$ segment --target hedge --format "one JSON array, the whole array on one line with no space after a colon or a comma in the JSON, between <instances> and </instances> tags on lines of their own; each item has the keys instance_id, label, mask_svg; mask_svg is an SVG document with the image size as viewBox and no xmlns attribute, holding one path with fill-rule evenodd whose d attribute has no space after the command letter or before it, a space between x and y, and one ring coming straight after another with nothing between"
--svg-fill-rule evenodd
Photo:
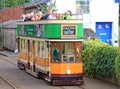
<instances>
[{"instance_id":1,"label":"hedge","mask_svg":"<svg viewBox=\"0 0 120 89\"><path fill-rule=\"evenodd\" d=\"M117 47L112 46L102 42L99 40L91 40L89 41L85 41L86 45L86 47L83 51L83 67L85 76L92 78L96 77L98 75L102 77L109 77L115 79L117 75L117 79L119 75L120 77L120 57L119 48Z\"/></svg>"}]
</instances>

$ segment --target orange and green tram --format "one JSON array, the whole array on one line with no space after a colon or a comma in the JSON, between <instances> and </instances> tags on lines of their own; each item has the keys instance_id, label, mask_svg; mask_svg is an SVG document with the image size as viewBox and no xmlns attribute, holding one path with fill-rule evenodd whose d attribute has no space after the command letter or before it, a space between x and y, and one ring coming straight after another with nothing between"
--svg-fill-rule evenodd
<instances>
[{"instance_id":1,"label":"orange and green tram","mask_svg":"<svg viewBox=\"0 0 120 89\"><path fill-rule=\"evenodd\" d=\"M38 78L40 78L44 79L48 81L53 85L80 85L84 83L83 78L83 70L82 55L82 51L83 45L82 47L83 35L83 24L81 20L43 20L39 21L35 21L19 22L17 24L17 28L18 56L18 66L20 69L24 69L25 71Z\"/></svg>"}]
</instances>

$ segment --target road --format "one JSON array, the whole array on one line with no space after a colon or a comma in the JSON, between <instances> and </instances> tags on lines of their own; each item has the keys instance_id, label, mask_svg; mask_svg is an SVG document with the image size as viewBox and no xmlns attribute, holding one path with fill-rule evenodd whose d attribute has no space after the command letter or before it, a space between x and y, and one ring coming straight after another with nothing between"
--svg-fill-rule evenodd
<instances>
[{"instance_id":1,"label":"road","mask_svg":"<svg viewBox=\"0 0 120 89\"><path fill-rule=\"evenodd\" d=\"M85 84L81 86L52 86L47 82L44 80L38 79L28 74L24 71L17 68L17 55L12 53L4 52L0 53L1 54L6 54L4 55L0 55L0 75L3 79L0 78L0 89L34 89L32 88L37 89L118 89L118 87L114 85L98 80L94 79L91 79L84 77ZM7 81L8 83L5 82Z\"/></svg>"}]
</instances>

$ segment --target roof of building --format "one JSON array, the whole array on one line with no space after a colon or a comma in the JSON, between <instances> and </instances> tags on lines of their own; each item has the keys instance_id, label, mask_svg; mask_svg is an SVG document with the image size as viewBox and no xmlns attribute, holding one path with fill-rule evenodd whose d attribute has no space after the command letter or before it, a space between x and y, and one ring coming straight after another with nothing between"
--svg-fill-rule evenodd
<instances>
[{"instance_id":1,"label":"roof of building","mask_svg":"<svg viewBox=\"0 0 120 89\"><path fill-rule=\"evenodd\" d=\"M17 28L17 20L8 20L10 21L3 22L2 26L4 27L2 28L9 28L13 29ZM1 26L0 25L0 27L1 27Z\"/></svg>"},{"instance_id":2,"label":"roof of building","mask_svg":"<svg viewBox=\"0 0 120 89\"><path fill-rule=\"evenodd\" d=\"M90 28L84 28L84 39L88 39L87 40L98 38L98 37L94 31Z\"/></svg>"},{"instance_id":3,"label":"roof of building","mask_svg":"<svg viewBox=\"0 0 120 89\"><path fill-rule=\"evenodd\" d=\"M42 3L47 3L52 0L32 0L28 3L24 4L24 8L28 8L38 5Z\"/></svg>"}]
</instances>

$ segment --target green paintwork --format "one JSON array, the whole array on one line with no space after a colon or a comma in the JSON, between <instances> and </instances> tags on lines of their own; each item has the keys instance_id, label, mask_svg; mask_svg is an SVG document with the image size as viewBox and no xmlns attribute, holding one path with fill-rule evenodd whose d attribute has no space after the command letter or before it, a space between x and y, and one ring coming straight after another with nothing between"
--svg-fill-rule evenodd
<instances>
[{"instance_id":1,"label":"green paintwork","mask_svg":"<svg viewBox=\"0 0 120 89\"><path fill-rule=\"evenodd\" d=\"M45 24L44 27L45 34L45 38L60 38L61 36L61 25L59 24Z\"/></svg>"},{"instance_id":2,"label":"green paintwork","mask_svg":"<svg viewBox=\"0 0 120 89\"><path fill-rule=\"evenodd\" d=\"M61 24L44 24L43 29L43 31L39 33L43 34L40 36L43 38L57 38L55 39L60 38L61 38ZM30 37L36 37L35 29L37 31L36 27L34 26L36 25L30 24L28 25L24 25L24 29L21 25L18 25L17 28L17 35L22 35ZM77 38L83 39L84 35L84 32L83 25L84 24L80 23L75 25L77 25ZM23 30L21 29L23 28Z\"/></svg>"},{"instance_id":3,"label":"green paintwork","mask_svg":"<svg viewBox=\"0 0 120 89\"><path fill-rule=\"evenodd\" d=\"M79 24L78 23L77 28L78 33L77 34L78 38L82 38L81 39L84 37L84 33L83 24Z\"/></svg>"},{"instance_id":4,"label":"green paintwork","mask_svg":"<svg viewBox=\"0 0 120 89\"><path fill-rule=\"evenodd\" d=\"M21 32L22 26L21 25L17 25L17 31L16 31L18 36L21 35L22 35L22 30Z\"/></svg>"}]
</instances>

